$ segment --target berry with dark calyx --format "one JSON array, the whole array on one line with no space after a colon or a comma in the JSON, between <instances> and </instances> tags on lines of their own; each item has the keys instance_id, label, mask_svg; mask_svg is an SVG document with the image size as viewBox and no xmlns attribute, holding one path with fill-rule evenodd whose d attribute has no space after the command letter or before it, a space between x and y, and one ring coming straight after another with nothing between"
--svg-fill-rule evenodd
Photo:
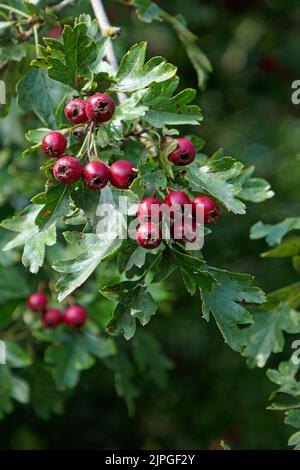
<instances>
[{"instance_id":1,"label":"berry with dark calyx","mask_svg":"<svg viewBox=\"0 0 300 470\"><path fill-rule=\"evenodd\" d=\"M85 109L86 105L86 101L83 99L79 98L71 101L66 105L64 110L66 118L71 122L75 124L79 124L87 122L88 120Z\"/></svg>"},{"instance_id":2,"label":"berry with dark calyx","mask_svg":"<svg viewBox=\"0 0 300 470\"><path fill-rule=\"evenodd\" d=\"M172 191L167 194L167 195L164 200L164 203L172 209L170 212L170 217L174 217L175 212L178 213L183 213L184 207L186 205L190 205L191 203L190 199L189 198L184 192L178 191Z\"/></svg>"},{"instance_id":3,"label":"berry with dark calyx","mask_svg":"<svg viewBox=\"0 0 300 470\"><path fill-rule=\"evenodd\" d=\"M80 161L76 158L72 156L65 156L57 160L54 165L52 170L55 178L57 180L63 184L71 184L80 179L83 170Z\"/></svg>"},{"instance_id":4,"label":"berry with dark calyx","mask_svg":"<svg viewBox=\"0 0 300 470\"><path fill-rule=\"evenodd\" d=\"M195 147L191 141L185 138L178 138L177 141L177 147L168 157L171 162L175 165L180 166L188 165L189 164L194 160L196 153Z\"/></svg>"},{"instance_id":5,"label":"berry with dark calyx","mask_svg":"<svg viewBox=\"0 0 300 470\"><path fill-rule=\"evenodd\" d=\"M33 311L43 311L46 307L48 303L48 297L42 292L35 292L31 294L27 300L27 304L29 309Z\"/></svg>"},{"instance_id":6,"label":"berry with dark calyx","mask_svg":"<svg viewBox=\"0 0 300 470\"><path fill-rule=\"evenodd\" d=\"M196 221L192 220L186 220L185 222L179 221L175 221L171 228L171 233L174 240L180 243L192 243L196 240L197 236L197 228Z\"/></svg>"},{"instance_id":7,"label":"berry with dark calyx","mask_svg":"<svg viewBox=\"0 0 300 470\"><path fill-rule=\"evenodd\" d=\"M161 233L159 225L152 222L145 222L138 227L136 231L135 238L138 245L146 249L155 249L160 245L161 241Z\"/></svg>"},{"instance_id":8,"label":"berry with dark calyx","mask_svg":"<svg viewBox=\"0 0 300 470\"><path fill-rule=\"evenodd\" d=\"M137 215L138 219L141 223L144 222L153 220L153 221L157 222L161 220L160 201L157 199L153 197L148 197L143 199L142 199L138 205L137 211Z\"/></svg>"},{"instance_id":9,"label":"berry with dark calyx","mask_svg":"<svg viewBox=\"0 0 300 470\"><path fill-rule=\"evenodd\" d=\"M115 162L110 166L110 180L111 184L117 188L122 189L128 189L129 187L137 176L137 172L134 168L134 166L130 161L124 160L119 160Z\"/></svg>"},{"instance_id":10,"label":"berry with dark calyx","mask_svg":"<svg viewBox=\"0 0 300 470\"><path fill-rule=\"evenodd\" d=\"M109 169L104 163L99 161L94 161L96 162L91 162L85 165L83 171L83 179L86 186L90 189L94 191L98 191L105 187L108 182L109 178Z\"/></svg>"},{"instance_id":11,"label":"berry with dark calyx","mask_svg":"<svg viewBox=\"0 0 300 470\"><path fill-rule=\"evenodd\" d=\"M51 131L44 136L42 140L42 149L43 151L48 157L52 158L56 158L62 155L63 154L67 147L67 140L65 136L61 133L56 131Z\"/></svg>"},{"instance_id":12,"label":"berry with dark calyx","mask_svg":"<svg viewBox=\"0 0 300 470\"><path fill-rule=\"evenodd\" d=\"M43 326L46 328L54 328L63 322L63 318L62 313L59 309L51 308L47 310L46 311L43 316Z\"/></svg>"},{"instance_id":13,"label":"berry with dark calyx","mask_svg":"<svg viewBox=\"0 0 300 470\"><path fill-rule=\"evenodd\" d=\"M198 209L203 211L204 223L207 224L212 223L216 223L218 219L220 214L219 207L216 201L204 195L205 196L199 196L194 198L192 201L193 213L195 217L197 212L197 207L198 207L200 208Z\"/></svg>"},{"instance_id":14,"label":"berry with dark calyx","mask_svg":"<svg viewBox=\"0 0 300 470\"><path fill-rule=\"evenodd\" d=\"M73 327L82 327L85 323L87 319L87 312L85 308L78 304L76 304L71 306L66 309L63 315L63 320L68 326Z\"/></svg>"},{"instance_id":15,"label":"berry with dark calyx","mask_svg":"<svg viewBox=\"0 0 300 470\"><path fill-rule=\"evenodd\" d=\"M111 119L115 111L115 104L113 100L109 95L105 94L98 94L100 93L90 96L86 102L86 108L85 108L88 119L93 122L98 123L102 123L106 122Z\"/></svg>"}]
</instances>

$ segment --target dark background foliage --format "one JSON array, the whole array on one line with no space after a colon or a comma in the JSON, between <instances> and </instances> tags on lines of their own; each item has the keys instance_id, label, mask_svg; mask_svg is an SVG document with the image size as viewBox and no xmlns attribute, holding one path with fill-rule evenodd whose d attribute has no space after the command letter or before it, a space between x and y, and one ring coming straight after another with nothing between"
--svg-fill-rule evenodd
<instances>
[{"instance_id":1,"label":"dark background foliage","mask_svg":"<svg viewBox=\"0 0 300 470\"><path fill-rule=\"evenodd\" d=\"M285 449L290 430L283 424L282 415L265 410L272 387L262 370L249 370L244 359L227 348L214 324L200 321L201 311L197 297L188 297L176 275L168 283L168 291L162 293L159 312L148 327L155 335L174 364L167 387L160 388L148 383L146 374L139 377L140 396L134 417L129 417L124 401L115 395L112 371L100 365L83 374L81 383L68 401L65 415L45 421L36 418L32 411L17 405L15 412L0 424L0 448L23 449L85 448L112 449L156 448L161 449L206 449L215 447L215 441L222 438L234 449ZM224 215L205 244L206 258L213 264L239 272L250 272L256 276L256 284L268 292L296 280L297 276L288 261L259 259L259 253L265 249L264 242L249 241L249 228L258 220L274 223L299 213L299 191L300 169L299 161L300 135L299 108L291 103L291 82L300 77L299 51L300 6L298 1L270 0L161 0L159 4L172 14L183 12L191 28L201 39L201 46L210 59L214 69L206 90L200 94L199 100L205 118L198 132L207 142L207 149L211 152L222 146L226 154L239 158L243 163L256 165L256 175L269 179L277 196L261 205L250 206L246 217ZM121 26L123 33L115 45L120 56L135 42L146 39L149 44L148 56L160 54L178 66L182 86L197 87L195 73L178 41L167 26L157 23L147 25L139 21L133 12L115 2L106 2L112 23ZM40 180L30 178L36 165L30 160L18 161L10 167L11 187L7 188L1 209L1 219L9 215L40 188ZM22 130L17 127L17 120L12 113L1 124L1 142L17 153L23 145ZM84 0L77 10L88 9ZM276 357L268 365L276 365ZM27 275L34 284L35 277ZM69 14L77 14L73 7Z\"/></svg>"}]
</instances>

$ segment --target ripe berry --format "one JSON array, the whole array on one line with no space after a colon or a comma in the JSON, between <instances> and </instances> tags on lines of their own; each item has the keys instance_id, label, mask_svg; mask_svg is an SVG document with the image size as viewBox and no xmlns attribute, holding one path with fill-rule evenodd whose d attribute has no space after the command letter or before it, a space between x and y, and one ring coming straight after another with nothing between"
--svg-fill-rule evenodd
<instances>
[{"instance_id":1,"label":"ripe berry","mask_svg":"<svg viewBox=\"0 0 300 470\"><path fill-rule=\"evenodd\" d=\"M53 131L51 131L44 136L42 142L42 149L45 154L49 157L54 158L56 158L63 154L67 147L67 140L65 136L59 132Z\"/></svg>"},{"instance_id":2,"label":"ripe berry","mask_svg":"<svg viewBox=\"0 0 300 470\"><path fill-rule=\"evenodd\" d=\"M62 323L63 319L62 313L60 310L53 308L49 308L45 313L43 317L43 326L46 328L53 328L57 326Z\"/></svg>"},{"instance_id":3,"label":"ripe berry","mask_svg":"<svg viewBox=\"0 0 300 470\"><path fill-rule=\"evenodd\" d=\"M110 166L110 180L111 184L117 188L122 189L128 189L129 187L137 176L134 166L130 161L124 160L119 160L115 162Z\"/></svg>"},{"instance_id":4,"label":"ripe berry","mask_svg":"<svg viewBox=\"0 0 300 470\"><path fill-rule=\"evenodd\" d=\"M185 138L178 138L177 141L177 148L169 155L169 159L174 165L181 166L188 165L194 160L196 152L195 148L192 142L189 140Z\"/></svg>"},{"instance_id":5,"label":"ripe berry","mask_svg":"<svg viewBox=\"0 0 300 470\"><path fill-rule=\"evenodd\" d=\"M88 119L96 123L103 123L111 119L115 111L115 104L111 97L105 94L98 94L92 95L86 102L86 112Z\"/></svg>"},{"instance_id":6,"label":"ripe berry","mask_svg":"<svg viewBox=\"0 0 300 470\"><path fill-rule=\"evenodd\" d=\"M29 297L27 301L28 308L33 311L41 311L45 309L48 303L48 297L42 292L33 292Z\"/></svg>"},{"instance_id":7,"label":"ripe berry","mask_svg":"<svg viewBox=\"0 0 300 470\"><path fill-rule=\"evenodd\" d=\"M204 222L205 224L212 223L216 223L218 219L220 214L218 205L216 201L212 199L207 196L198 196L193 199L192 202L193 211L194 215L196 215L197 209L197 207L201 208L202 211L203 209Z\"/></svg>"},{"instance_id":8,"label":"ripe berry","mask_svg":"<svg viewBox=\"0 0 300 470\"><path fill-rule=\"evenodd\" d=\"M195 241L197 236L196 229L197 231L197 226L195 221L193 220L186 220L184 223L180 221L176 223L176 222L172 225L171 230L172 236L174 240L180 243L191 243Z\"/></svg>"},{"instance_id":9,"label":"ripe berry","mask_svg":"<svg viewBox=\"0 0 300 470\"><path fill-rule=\"evenodd\" d=\"M60 182L64 184L70 184L75 182L81 177L82 173L82 166L79 160L72 156L65 156L57 160L53 167L53 174L55 178Z\"/></svg>"},{"instance_id":10,"label":"ripe berry","mask_svg":"<svg viewBox=\"0 0 300 470\"><path fill-rule=\"evenodd\" d=\"M63 315L63 319L65 323L69 326L80 327L84 325L87 319L87 312L85 308L77 304L71 306L66 309Z\"/></svg>"},{"instance_id":11,"label":"ripe berry","mask_svg":"<svg viewBox=\"0 0 300 470\"><path fill-rule=\"evenodd\" d=\"M62 28L56 27L52 27L47 33L47 37L50 37L55 39L59 39L62 35L63 31Z\"/></svg>"},{"instance_id":12,"label":"ripe berry","mask_svg":"<svg viewBox=\"0 0 300 470\"><path fill-rule=\"evenodd\" d=\"M83 171L83 179L86 186L90 189L95 191L100 190L105 187L108 182L109 178L109 169L104 163L99 161L94 161L96 162L91 162L85 165Z\"/></svg>"},{"instance_id":13,"label":"ripe berry","mask_svg":"<svg viewBox=\"0 0 300 470\"><path fill-rule=\"evenodd\" d=\"M138 220L142 223L143 222L149 221L152 219L158 219L154 221L158 222L161 219L160 202L159 200L153 197L148 197L141 200L138 206L137 213Z\"/></svg>"},{"instance_id":14,"label":"ripe berry","mask_svg":"<svg viewBox=\"0 0 300 470\"><path fill-rule=\"evenodd\" d=\"M138 227L136 231L135 238L138 245L143 247L147 249L153 249L159 246L161 242L161 233L159 225L152 222L145 222Z\"/></svg>"},{"instance_id":15,"label":"ripe berry","mask_svg":"<svg viewBox=\"0 0 300 470\"><path fill-rule=\"evenodd\" d=\"M165 197L164 202L167 205L172 209L170 212L170 217L174 217L175 212L177 213L182 212L185 205L187 205L191 204L191 202L189 198L184 192L178 191L172 191Z\"/></svg>"},{"instance_id":16,"label":"ripe berry","mask_svg":"<svg viewBox=\"0 0 300 470\"><path fill-rule=\"evenodd\" d=\"M88 120L85 109L86 103L84 99L79 98L71 101L66 105L64 110L66 118L71 122L75 124L78 124L87 122Z\"/></svg>"}]
</instances>

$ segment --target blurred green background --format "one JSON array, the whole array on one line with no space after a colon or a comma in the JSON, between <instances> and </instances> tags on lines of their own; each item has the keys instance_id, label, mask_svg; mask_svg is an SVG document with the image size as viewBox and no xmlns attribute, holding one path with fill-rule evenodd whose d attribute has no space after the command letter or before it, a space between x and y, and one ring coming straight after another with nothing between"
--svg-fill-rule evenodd
<instances>
[{"instance_id":1,"label":"blurred green background","mask_svg":"<svg viewBox=\"0 0 300 470\"><path fill-rule=\"evenodd\" d=\"M186 295L181 280L174 276L168 283L168 290L161 293L159 312L147 327L152 331L174 364L166 388L153 387L144 376L138 378L141 395L138 399L135 416L129 418L125 403L115 394L113 373L100 365L83 374L81 384L68 400L65 415L45 421L38 419L30 409L18 406L13 414L0 423L0 449L49 449L62 448L133 449L140 448L163 449L206 449L216 447L216 440L223 438L233 449L285 449L290 431L283 423L283 415L265 410L272 387L262 370L248 370L244 360L226 346L213 322L209 324L202 320L200 299ZM245 217L224 214L205 244L205 255L210 264L255 275L257 284L268 292L298 279L288 260L260 259L259 255L265 248L264 242L249 241L249 229L256 220L273 223L299 214L300 148L300 109L291 102L291 83L300 77L300 5L298 0L165 0L160 0L160 5L172 14L182 13L187 19L190 29L199 35L201 46L212 62L214 70L205 91L198 94L205 119L198 132L206 141L206 151L212 152L223 146L226 154L240 159L245 165L256 165L256 175L270 180L276 196L266 203L250 206ZM37 170L39 162L17 158L24 144L23 130L31 127L33 118L30 114L24 116L15 108L1 122L1 166L7 169L1 172L0 218L8 217L17 207L23 207L42 186ZM137 41L147 40L149 45L148 55L162 55L177 65L182 87L197 87L196 76L178 40L166 25L157 23L147 25L139 21L133 12L117 3L106 1L107 9L112 23L122 27L123 33L115 45L119 56ZM3 274L9 260L2 257ZM276 366L279 360L275 357L267 366ZM78 2L79 12L87 2ZM34 284L34 276L24 274ZM1 244L6 236L1 231ZM76 14L74 7L69 13Z\"/></svg>"}]
</instances>

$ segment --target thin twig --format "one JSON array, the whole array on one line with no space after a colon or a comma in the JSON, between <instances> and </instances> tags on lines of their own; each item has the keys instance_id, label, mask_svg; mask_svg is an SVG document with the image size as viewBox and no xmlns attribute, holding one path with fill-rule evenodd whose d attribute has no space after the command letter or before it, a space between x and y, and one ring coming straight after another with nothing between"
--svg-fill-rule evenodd
<instances>
[{"instance_id":1,"label":"thin twig","mask_svg":"<svg viewBox=\"0 0 300 470\"><path fill-rule=\"evenodd\" d=\"M101 32L103 36L107 36L107 32L113 28L110 23L103 5L102 0L91 0L91 4L96 18ZM118 69L118 61L114 49L111 38L109 38L107 48L107 59L109 63L116 73ZM126 98L126 97L123 93L118 93L119 102L123 102Z\"/></svg>"},{"instance_id":2,"label":"thin twig","mask_svg":"<svg viewBox=\"0 0 300 470\"><path fill-rule=\"evenodd\" d=\"M64 0L62 1L53 7L53 12L54 10L57 14L58 13L68 6L73 5L71 4L75 3L75 0Z\"/></svg>"}]
</instances>

